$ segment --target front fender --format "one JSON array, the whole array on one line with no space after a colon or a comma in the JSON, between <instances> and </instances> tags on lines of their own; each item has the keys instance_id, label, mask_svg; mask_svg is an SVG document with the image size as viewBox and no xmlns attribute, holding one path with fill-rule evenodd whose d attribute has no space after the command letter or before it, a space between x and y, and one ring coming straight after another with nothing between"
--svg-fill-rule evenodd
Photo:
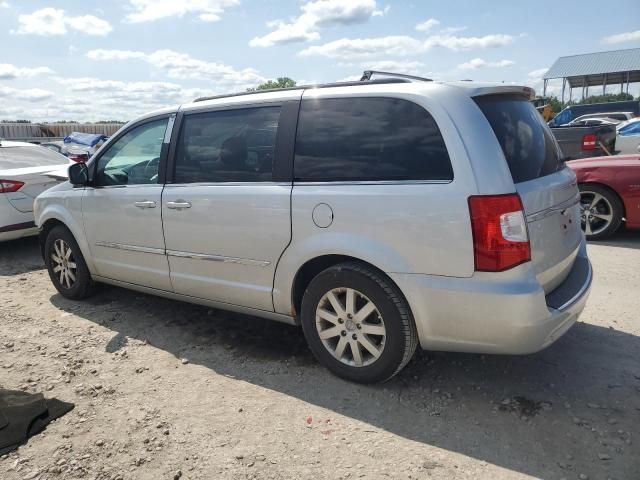
<instances>
[{"instance_id":1,"label":"front fender","mask_svg":"<svg viewBox=\"0 0 640 480\"><path fill-rule=\"evenodd\" d=\"M78 194L51 202L46 196L39 196L34 205L35 223L41 230L48 221L54 220L61 223L68 228L74 237L80 249L86 263L91 274L94 274L96 270L90 254L90 250L85 235L82 220L81 202L82 200L82 191L72 192Z\"/></svg>"}]
</instances>

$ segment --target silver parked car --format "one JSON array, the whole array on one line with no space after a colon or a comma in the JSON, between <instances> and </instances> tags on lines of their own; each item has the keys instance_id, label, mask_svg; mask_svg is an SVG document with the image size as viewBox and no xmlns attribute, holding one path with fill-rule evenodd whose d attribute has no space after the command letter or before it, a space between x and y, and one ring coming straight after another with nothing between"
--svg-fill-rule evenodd
<instances>
[{"instance_id":1,"label":"silver parked car","mask_svg":"<svg viewBox=\"0 0 640 480\"><path fill-rule=\"evenodd\" d=\"M582 115L569 122L569 126L577 122L593 119L602 119L613 120L618 122L622 122L627 121L634 118L635 116L633 112L605 112L601 113L594 113Z\"/></svg>"},{"instance_id":2,"label":"silver parked car","mask_svg":"<svg viewBox=\"0 0 640 480\"><path fill-rule=\"evenodd\" d=\"M580 223L579 196L574 173L564 166L555 140L529 100L530 88L385 79L210 98L148 114L124 126L87 163L70 167L70 182L48 191L36 199L36 215L50 278L62 296L78 300L90 295L94 282L107 283L157 295L245 313L302 326L306 340L319 361L339 376L358 382L385 381L397 373L410 361L418 342L423 349L508 354L533 353L551 344L569 329L585 306L592 275Z\"/></svg>"},{"instance_id":3,"label":"silver parked car","mask_svg":"<svg viewBox=\"0 0 640 480\"><path fill-rule=\"evenodd\" d=\"M31 143L0 140L0 241L13 240L28 236L37 235L38 231L34 222L33 203L37 195L61 181L48 173L53 171L66 170L70 162L67 158L46 148Z\"/></svg>"}]
</instances>

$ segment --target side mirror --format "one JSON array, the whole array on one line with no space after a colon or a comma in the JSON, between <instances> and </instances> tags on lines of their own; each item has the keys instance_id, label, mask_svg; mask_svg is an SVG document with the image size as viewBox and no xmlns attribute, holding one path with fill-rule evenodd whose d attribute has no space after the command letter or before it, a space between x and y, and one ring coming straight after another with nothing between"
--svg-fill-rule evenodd
<instances>
[{"instance_id":1,"label":"side mirror","mask_svg":"<svg viewBox=\"0 0 640 480\"><path fill-rule=\"evenodd\" d=\"M69 179L70 183L74 186L84 186L88 185L89 181L89 173L87 165L84 163L75 163L69 167L68 171Z\"/></svg>"}]
</instances>

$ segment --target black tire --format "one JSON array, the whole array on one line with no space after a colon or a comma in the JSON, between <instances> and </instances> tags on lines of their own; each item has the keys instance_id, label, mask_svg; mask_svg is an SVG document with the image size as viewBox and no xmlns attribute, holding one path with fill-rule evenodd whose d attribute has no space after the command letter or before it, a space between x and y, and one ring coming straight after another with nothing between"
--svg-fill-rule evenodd
<instances>
[{"instance_id":1,"label":"black tire","mask_svg":"<svg viewBox=\"0 0 640 480\"><path fill-rule=\"evenodd\" d=\"M355 262L349 262L336 265L321 272L310 282L303 296L301 311L301 322L306 340L310 348L320 363L338 376L348 380L360 383L374 383L387 381L395 375L409 362L415 351L418 341L414 320L404 297L395 285L381 273L365 265ZM361 294L360 300L373 302L382 319L386 333L379 357L369 356L370 364L359 366L345 364L330 352L321 339L316 324L316 310L326 294L334 289L347 289L352 289ZM347 337L358 334L358 330L353 330L347 333ZM370 355L363 347L361 356ZM353 347L348 346L349 353L353 356ZM340 337L336 336L336 343L340 341ZM355 325L351 321L350 328ZM367 340L373 338L366 335ZM334 325L341 329L341 325ZM375 318L374 322L381 321ZM362 328L358 323L357 328Z\"/></svg>"},{"instance_id":2,"label":"black tire","mask_svg":"<svg viewBox=\"0 0 640 480\"><path fill-rule=\"evenodd\" d=\"M583 210L585 217L582 222L582 227L587 239L596 241L604 239L609 237L617 231L621 225L624 214L624 207L618 195L608 188L600 185L587 183L585 184L580 184L579 188L581 196L581 205L584 210L586 202L589 198L593 198L593 194L601 195L604 199L596 208L612 215L610 222L603 228L598 228L598 223L593 228L592 233L588 233L586 229L586 222L590 212ZM606 212L609 208L611 212ZM597 218L594 221L599 222Z\"/></svg>"},{"instance_id":3,"label":"black tire","mask_svg":"<svg viewBox=\"0 0 640 480\"><path fill-rule=\"evenodd\" d=\"M94 284L87 266L81 251L75 239L69 230L62 226L55 226L48 234L45 241L45 247L44 251L45 262L51 280L55 287L62 296L69 299L78 300L86 298L93 293ZM59 240L70 248L71 252L69 259L70 264L75 264L75 270L72 270L75 280L68 285L61 279L59 269L56 273L55 269L60 265L53 259L57 257L56 246L60 248ZM71 268L68 264L65 268Z\"/></svg>"}]
</instances>

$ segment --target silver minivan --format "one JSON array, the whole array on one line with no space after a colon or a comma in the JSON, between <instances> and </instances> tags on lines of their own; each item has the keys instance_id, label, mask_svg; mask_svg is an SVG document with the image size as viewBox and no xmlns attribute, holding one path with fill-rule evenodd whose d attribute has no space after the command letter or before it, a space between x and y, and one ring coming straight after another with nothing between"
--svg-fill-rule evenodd
<instances>
[{"instance_id":1,"label":"silver minivan","mask_svg":"<svg viewBox=\"0 0 640 480\"><path fill-rule=\"evenodd\" d=\"M399 78L383 79L214 97L144 115L123 127L85 164L70 167L69 181L45 192L35 200L36 221L41 231L42 251L52 281L62 296L73 299L88 297L95 283L106 283L157 295L301 325L309 346L319 361L340 377L359 382L379 382L391 378L408 363L417 345L429 350L509 354L533 353L551 344L570 328L585 306L593 275L580 225L579 196L574 173L564 166L558 144L529 100L533 91L525 87L418 81Z\"/></svg>"}]
</instances>

